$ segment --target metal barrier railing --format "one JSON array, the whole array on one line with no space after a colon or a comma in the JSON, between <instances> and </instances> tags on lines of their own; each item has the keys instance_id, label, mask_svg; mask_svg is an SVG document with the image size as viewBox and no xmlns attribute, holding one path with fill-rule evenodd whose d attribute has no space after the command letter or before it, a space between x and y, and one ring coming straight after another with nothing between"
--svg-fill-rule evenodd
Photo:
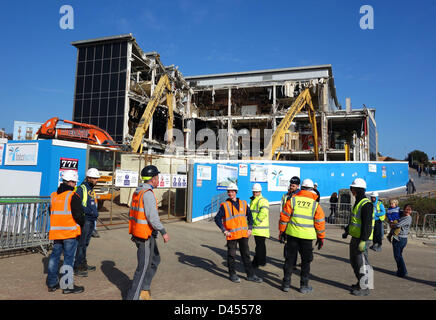
<instances>
[{"instance_id":1,"label":"metal barrier railing","mask_svg":"<svg viewBox=\"0 0 436 320\"><path fill-rule=\"evenodd\" d=\"M50 204L50 197L0 197L0 253L6 251L18 249L24 249L37 247L41 247L43 252L47 257L47 251L45 247L49 246L52 242L48 239L48 235L50 224L50 212L49 208Z\"/></svg>"},{"instance_id":2,"label":"metal barrier railing","mask_svg":"<svg viewBox=\"0 0 436 320\"><path fill-rule=\"evenodd\" d=\"M322 205L326 218L326 223L333 225L337 225L342 226L348 225L351 215L352 205L348 203L341 203L331 204L327 202L321 202L321 207Z\"/></svg>"},{"instance_id":3,"label":"metal barrier railing","mask_svg":"<svg viewBox=\"0 0 436 320\"><path fill-rule=\"evenodd\" d=\"M422 230L422 234L425 235L436 235L436 214L425 214L424 216Z\"/></svg>"}]
</instances>

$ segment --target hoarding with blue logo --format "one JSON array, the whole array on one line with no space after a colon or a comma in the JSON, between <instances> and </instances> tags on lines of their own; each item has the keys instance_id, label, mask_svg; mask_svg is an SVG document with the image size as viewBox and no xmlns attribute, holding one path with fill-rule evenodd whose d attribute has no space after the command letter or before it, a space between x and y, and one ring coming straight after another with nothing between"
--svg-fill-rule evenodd
<instances>
[{"instance_id":1,"label":"hoarding with blue logo","mask_svg":"<svg viewBox=\"0 0 436 320\"><path fill-rule=\"evenodd\" d=\"M247 202L252 195L251 189L253 184L257 182L262 186L262 193L272 204L279 203L283 194L287 191L290 178L295 175L303 179L308 178L317 183L321 198L329 198L333 192L338 192L339 189L348 188L352 181L358 177L366 180L368 187L367 191L387 191L404 188L408 180L408 162L344 162L285 161L235 160L219 160L215 161L207 160L193 160L190 166L190 181L191 189L188 214L188 221L197 221L212 216L216 211L216 207L212 203L212 199L225 192L225 186L232 182L236 181L239 189L237 196Z\"/></svg>"},{"instance_id":2,"label":"hoarding with blue logo","mask_svg":"<svg viewBox=\"0 0 436 320\"><path fill-rule=\"evenodd\" d=\"M71 169L77 170L79 177L79 182L85 178L87 148L87 144L57 140L52 140L9 141L1 145L0 151L2 152L0 164L0 196L48 196L57 189L60 179L60 175L62 171Z\"/></svg>"}]
</instances>

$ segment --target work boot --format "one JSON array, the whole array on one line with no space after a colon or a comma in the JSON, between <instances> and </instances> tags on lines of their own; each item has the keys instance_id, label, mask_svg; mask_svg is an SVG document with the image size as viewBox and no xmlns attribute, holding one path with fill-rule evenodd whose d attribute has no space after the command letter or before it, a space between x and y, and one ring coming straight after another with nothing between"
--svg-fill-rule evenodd
<instances>
[{"instance_id":1,"label":"work boot","mask_svg":"<svg viewBox=\"0 0 436 320\"><path fill-rule=\"evenodd\" d=\"M142 290L140 294L139 300L151 300L151 295L150 290Z\"/></svg>"},{"instance_id":2,"label":"work boot","mask_svg":"<svg viewBox=\"0 0 436 320\"><path fill-rule=\"evenodd\" d=\"M86 264L85 269L87 271L95 271L96 270L96 266L91 266Z\"/></svg>"},{"instance_id":3,"label":"work boot","mask_svg":"<svg viewBox=\"0 0 436 320\"><path fill-rule=\"evenodd\" d=\"M63 289L63 294L78 293L82 293L84 291L84 287L82 286L78 286L74 285L73 289Z\"/></svg>"},{"instance_id":4,"label":"work boot","mask_svg":"<svg viewBox=\"0 0 436 320\"><path fill-rule=\"evenodd\" d=\"M80 277L88 277L88 273L86 269L82 267L78 268L77 267L74 271L74 275Z\"/></svg>"},{"instance_id":5,"label":"work boot","mask_svg":"<svg viewBox=\"0 0 436 320\"><path fill-rule=\"evenodd\" d=\"M59 282L58 284L55 284L57 285L50 287L49 285L48 288L48 292L53 292L60 288Z\"/></svg>"},{"instance_id":6,"label":"work boot","mask_svg":"<svg viewBox=\"0 0 436 320\"><path fill-rule=\"evenodd\" d=\"M229 278L230 278L231 281L236 283L240 283L240 278L235 274L231 274Z\"/></svg>"},{"instance_id":7,"label":"work boot","mask_svg":"<svg viewBox=\"0 0 436 320\"><path fill-rule=\"evenodd\" d=\"M311 286L307 285L302 285L299 290L300 293L305 294L309 293L313 291L313 288Z\"/></svg>"},{"instance_id":8,"label":"work boot","mask_svg":"<svg viewBox=\"0 0 436 320\"><path fill-rule=\"evenodd\" d=\"M360 289L360 284L358 281L356 284L352 284L351 287L352 290L356 290Z\"/></svg>"},{"instance_id":9,"label":"work boot","mask_svg":"<svg viewBox=\"0 0 436 320\"><path fill-rule=\"evenodd\" d=\"M247 279L248 281L252 281L258 283L262 283L263 281L262 279L255 275L251 275L253 276L248 276Z\"/></svg>"},{"instance_id":10,"label":"work boot","mask_svg":"<svg viewBox=\"0 0 436 320\"><path fill-rule=\"evenodd\" d=\"M370 249L376 251L377 245L378 244L373 244L373 245L368 248Z\"/></svg>"},{"instance_id":11,"label":"work boot","mask_svg":"<svg viewBox=\"0 0 436 320\"><path fill-rule=\"evenodd\" d=\"M290 280L284 280L282 281L282 285L281 287L282 291L287 292L290 290Z\"/></svg>"},{"instance_id":12,"label":"work boot","mask_svg":"<svg viewBox=\"0 0 436 320\"><path fill-rule=\"evenodd\" d=\"M369 295L369 289L357 289L352 291L352 294L356 296L365 296Z\"/></svg>"},{"instance_id":13,"label":"work boot","mask_svg":"<svg viewBox=\"0 0 436 320\"><path fill-rule=\"evenodd\" d=\"M100 236L97 230L95 229L94 229L91 235L91 236L96 238L100 238Z\"/></svg>"},{"instance_id":14,"label":"work boot","mask_svg":"<svg viewBox=\"0 0 436 320\"><path fill-rule=\"evenodd\" d=\"M382 249L381 245L377 245L377 247L375 249L376 252L381 252L382 250Z\"/></svg>"}]
</instances>

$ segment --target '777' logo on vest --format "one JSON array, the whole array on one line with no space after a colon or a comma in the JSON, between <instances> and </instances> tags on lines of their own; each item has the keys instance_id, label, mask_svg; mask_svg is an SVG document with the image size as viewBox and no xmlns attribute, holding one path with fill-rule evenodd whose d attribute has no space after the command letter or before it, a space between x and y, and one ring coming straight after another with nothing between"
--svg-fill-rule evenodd
<instances>
[{"instance_id":1,"label":"'777' logo on vest","mask_svg":"<svg viewBox=\"0 0 436 320\"><path fill-rule=\"evenodd\" d=\"M296 201L298 206L303 207L310 207L311 203L311 202L300 200L298 200Z\"/></svg>"}]
</instances>

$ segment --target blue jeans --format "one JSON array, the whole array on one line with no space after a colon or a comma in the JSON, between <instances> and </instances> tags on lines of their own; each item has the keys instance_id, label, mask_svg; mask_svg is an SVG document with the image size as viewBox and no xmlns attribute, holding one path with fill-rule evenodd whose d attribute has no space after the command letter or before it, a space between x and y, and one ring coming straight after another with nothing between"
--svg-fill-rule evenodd
<instances>
[{"instance_id":1,"label":"blue jeans","mask_svg":"<svg viewBox=\"0 0 436 320\"><path fill-rule=\"evenodd\" d=\"M85 222L83 227L81 230L81 234L79 238L78 239L78 245L74 264L74 268L76 269L80 267L83 267L87 265L86 254L87 248L90 242L91 237L94 229L95 227L95 222L87 219L85 219Z\"/></svg>"},{"instance_id":2,"label":"blue jeans","mask_svg":"<svg viewBox=\"0 0 436 320\"><path fill-rule=\"evenodd\" d=\"M407 243L407 238L398 237L399 240L393 239L392 241L394 257L397 264L397 276L402 277L406 276L407 275L407 271L405 263L402 254L404 248L406 247Z\"/></svg>"},{"instance_id":3,"label":"blue jeans","mask_svg":"<svg viewBox=\"0 0 436 320\"><path fill-rule=\"evenodd\" d=\"M71 238L73 239L55 240L54 241L53 249L49 259L48 269L48 273L46 281L47 286L52 287L56 286L59 282L58 278L59 264L60 258L63 252L64 258L63 265L67 265L73 268L73 264L74 262L77 245L78 242L76 238Z\"/></svg>"}]
</instances>

